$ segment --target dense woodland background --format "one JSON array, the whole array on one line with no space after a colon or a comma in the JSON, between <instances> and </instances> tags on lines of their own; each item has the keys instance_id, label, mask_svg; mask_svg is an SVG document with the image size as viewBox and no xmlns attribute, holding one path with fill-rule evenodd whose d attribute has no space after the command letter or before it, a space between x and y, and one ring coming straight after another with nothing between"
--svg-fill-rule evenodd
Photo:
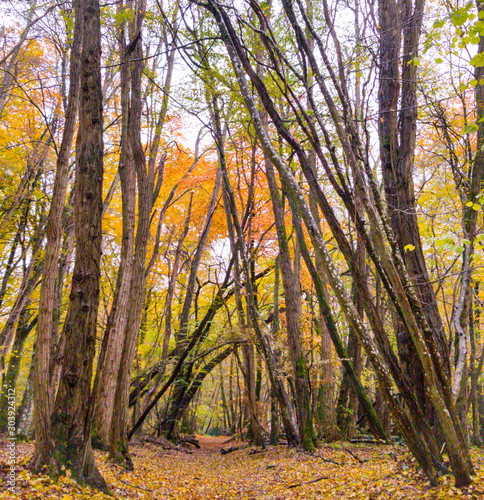
<instances>
[{"instance_id":1,"label":"dense woodland background","mask_svg":"<svg viewBox=\"0 0 484 500\"><path fill-rule=\"evenodd\" d=\"M117 463L130 469L129 440L148 434L176 442L193 434L238 434L258 445L282 442L311 451L321 442L357 438L404 441L432 485L441 474L453 474L458 487L471 484L473 471L468 445L484 443L482 291L484 233L482 229L484 153L484 2L412 0L220 2L128 0L102 3L94 0L55 3L35 1L3 2L0 38L0 368L2 372L1 427L8 434L7 388L16 388L15 435L36 439L31 468L59 475L68 467L76 480L107 490L91 448L106 449Z\"/></svg>"}]
</instances>

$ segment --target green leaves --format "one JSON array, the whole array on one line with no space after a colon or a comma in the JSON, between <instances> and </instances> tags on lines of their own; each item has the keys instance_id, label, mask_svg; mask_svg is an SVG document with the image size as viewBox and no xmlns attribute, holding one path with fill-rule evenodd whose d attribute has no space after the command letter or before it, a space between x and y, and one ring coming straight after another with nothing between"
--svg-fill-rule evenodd
<instances>
[{"instance_id":1,"label":"green leaves","mask_svg":"<svg viewBox=\"0 0 484 500\"><path fill-rule=\"evenodd\" d=\"M434 29L438 29L442 28L445 24L445 19L441 19L443 20L438 20L434 21L433 26Z\"/></svg>"},{"instance_id":2,"label":"green leaves","mask_svg":"<svg viewBox=\"0 0 484 500\"><path fill-rule=\"evenodd\" d=\"M477 203L472 201L468 201L465 205L467 207L471 208L476 211L478 211L482 209L482 207L480 203Z\"/></svg>"},{"instance_id":3,"label":"green leaves","mask_svg":"<svg viewBox=\"0 0 484 500\"><path fill-rule=\"evenodd\" d=\"M481 36L484 36L484 13L480 11L476 17L475 8L473 2L469 2L464 6L459 8L449 14L448 17L434 21L432 28L426 39L424 53L437 41L448 20L454 29L455 34L452 39L451 47L463 49L470 45L478 45ZM484 54L478 54L471 59L470 64L476 67L484 67ZM438 64L444 62L440 57L434 60Z\"/></svg>"},{"instance_id":4,"label":"green leaves","mask_svg":"<svg viewBox=\"0 0 484 500\"><path fill-rule=\"evenodd\" d=\"M434 243L437 248L446 249L450 249L453 245L454 247L455 237L452 235L446 234L448 235L443 235L442 237L435 239Z\"/></svg>"},{"instance_id":5,"label":"green leaves","mask_svg":"<svg viewBox=\"0 0 484 500\"><path fill-rule=\"evenodd\" d=\"M463 134L469 134L477 131L479 127L478 126L476 123L471 123L463 128Z\"/></svg>"},{"instance_id":6,"label":"green leaves","mask_svg":"<svg viewBox=\"0 0 484 500\"><path fill-rule=\"evenodd\" d=\"M459 27L463 26L470 17L469 12L469 8L473 5L469 3L465 6L461 8L458 9L450 14L450 18L452 23L455 27Z\"/></svg>"},{"instance_id":7,"label":"green leaves","mask_svg":"<svg viewBox=\"0 0 484 500\"><path fill-rule=\"evenodd\" d=\"M484 54L480 53L479 53L470 60L470 64L476 67L484 67Z\"/></svg>"}]
</instances>

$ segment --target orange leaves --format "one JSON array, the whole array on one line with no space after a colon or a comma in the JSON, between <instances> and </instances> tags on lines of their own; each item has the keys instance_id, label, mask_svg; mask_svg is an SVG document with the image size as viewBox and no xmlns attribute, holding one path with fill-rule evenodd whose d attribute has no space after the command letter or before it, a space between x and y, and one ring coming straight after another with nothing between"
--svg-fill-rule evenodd
<instances>
[{"instance_id":1,"label":"orange leaves","mask_svg":"<svg viewBox=\"0 0 484 500\"><path fill-rule=\"evenodd\" d=\"M339 443L324 445L313 455L304 454L284 447L269 447L265 452L250 455L250 448L242 447L232 453L223 455L219 452L228 438L198 437L202 448L189 454L167 449L152 443L133 446L131 450L135 468L134 472L127 472L108 462L106 454L96 453L96 459L115 499L139 499L168 498L190 500L228 499L247 500L251 498L264 499L342 499L402 500L439 499L478 499L484 489L483 454L478 450L473 451L477 470L475 482L467 489L456 489L450 476L442 477L438 487L432 489L401 446L367 445L351 445ZM20 466L18 476L18 494L15 498L34 499L55 498L64 500L90 498L106 500L110 497L82 488L69 478L62 478L56 483L47 477L34 475ZM32 445L21 444L22 463L33 449ZM0 498L11 498L10 493L0 490Z\"/></svg>"}]
</instances>

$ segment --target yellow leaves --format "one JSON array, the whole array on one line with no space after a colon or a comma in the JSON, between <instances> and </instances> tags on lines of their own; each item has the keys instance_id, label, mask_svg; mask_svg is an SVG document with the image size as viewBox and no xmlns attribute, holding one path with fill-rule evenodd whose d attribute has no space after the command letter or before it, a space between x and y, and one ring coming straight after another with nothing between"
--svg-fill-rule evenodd
<instances>
[{"instance_id":1,"label":"yellow leaves","mask_svg":"<svg viewBox=\"0 0 484 500\"><path fill-rule=\"evenodd\" d=\"M404 251L407 252L407 251L409 252L413 252L415 250L415 246L411 244L408 244L404 246Z\"/></svg>"},{"instance_id":2,"label":"yellow leaves","mask_svg":"<svg viewBox=\"0 0 484 500\"><path fill-rule=\"evenodd\" d=\"M149 443L131 446L135 470L128 472L109 462L106 453L96 452L96 462L112 493L112 497L78 485L70 478L62 477L56 482L45 476L34 475L20 465L33 450L33 444L19 444L18 496L13 498L78 500L139 499L167 498L193 500L217 499L258 500L332 499L339 500L434 500L479 499L484 488L484 451L476 448L471 451L476 468L475 482L466 489L455 488L452 476L442 476L437 487L432 488L419 471L415 463L402 446L333 444L321 446L313 456L283 447L268 447L265 452L249 455L250 449L243 447L229 454L221 455L219 450L226 445L227 437L197 437L202 447L191 454L165 449L160 445ZM0 490L0 499L12 499L11 495ZM348 450L359 457L362 463L353 457ZM4 455L0 443L0 458Z\"/></svg>"},{"instance_id":3,"label":"yellow leaves","mask_svg":"<svg viewBox=\"0 0 484 500\"><path fill-rule=\"evenodd\" d=\"M472 202L473 201L468 201L465 205L465 206L473 209L473 210L477 211L481 210L482 206L478 203Z\"/></svg>"}]
</instances>

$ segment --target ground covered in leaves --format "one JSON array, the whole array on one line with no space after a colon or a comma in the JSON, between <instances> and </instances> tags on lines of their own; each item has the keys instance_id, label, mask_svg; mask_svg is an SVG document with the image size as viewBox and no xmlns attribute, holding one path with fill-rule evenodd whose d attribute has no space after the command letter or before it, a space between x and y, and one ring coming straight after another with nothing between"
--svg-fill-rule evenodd
<instances>
[{"instance_id":1,"label":"ground covered in leaves","mask_svg":"<svg viewBox=\"0 0 484 500\"><path fill-rule=\"evenodd\" d=\"M484 450L473 449L472 453L476 469L475 481L469 488L461 490L454 488L450 477L442 477L440 487L432 488L419 472L404 446L337 443L322 446L315 454L310 455L282 446L271 446L262 451L220 438L198 437L201 449L189 448L168 449L161 444L149 442L132 445L132 453L135 471L127 472L108 462L106 453L96 453L98 464L113 494L113 498L78 486L70 478L61 478L57 483L46 477L32 474L25 466L33 449L32 444L17 443L17 493L13 495L6 488L6 475L9 469L6 463L6 443L0 440L0 498L33 500L40 499L91 499L106 500L110 498L123 499L178 499L182 500L209 499L271 500L282 499L392 499L484 499ZM232 453L221 454L221 450L232 446L241 447Z\"/></svg>"}]
</instances>

